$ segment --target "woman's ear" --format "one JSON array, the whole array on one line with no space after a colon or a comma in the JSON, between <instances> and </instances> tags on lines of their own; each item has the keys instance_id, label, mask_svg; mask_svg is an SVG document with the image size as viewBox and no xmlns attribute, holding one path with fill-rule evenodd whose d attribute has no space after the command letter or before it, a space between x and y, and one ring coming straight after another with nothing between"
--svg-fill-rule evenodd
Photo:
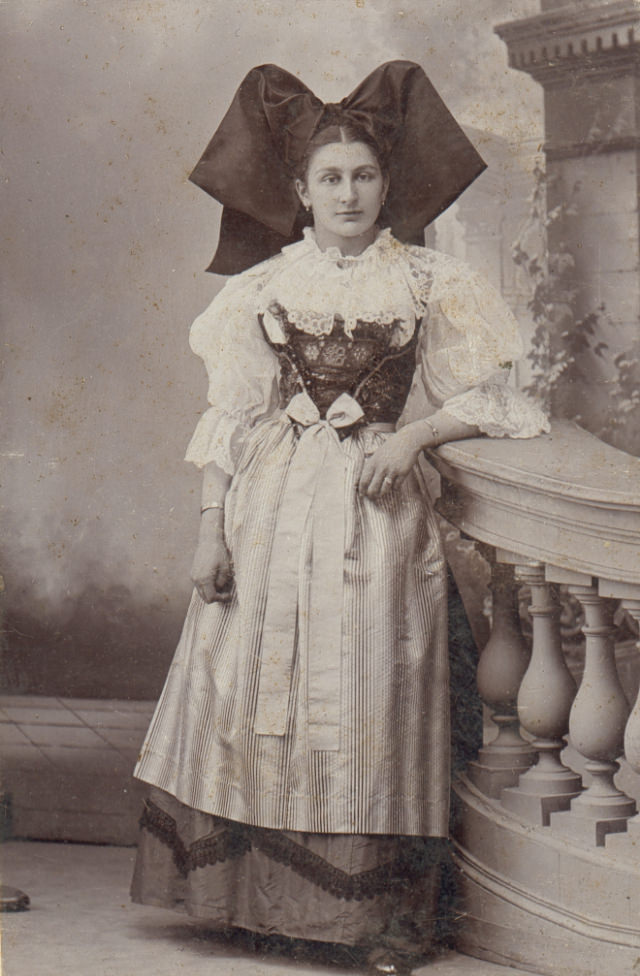
<instances>
[{"instance_id":1,"label":"woman's ear","mask_svg":"<svg viewBox=\"0 0 640 976\"><path fill-rule=\"evenodd\" d=\"M307 191L305 183L299 179L295 179L295 188L299 198L303 206L308 209L310 206L310 200Z\"/></svg>"}]
</instances>

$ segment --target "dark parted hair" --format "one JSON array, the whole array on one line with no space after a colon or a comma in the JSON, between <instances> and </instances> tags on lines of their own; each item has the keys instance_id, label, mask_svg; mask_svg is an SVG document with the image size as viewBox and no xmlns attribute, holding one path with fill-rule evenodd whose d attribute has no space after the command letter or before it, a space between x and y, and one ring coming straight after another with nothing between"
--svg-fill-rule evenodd
<instances>
[{"instance_id":1,"label":"dark parted hair","mask_svg":"<svg viewBox=\"0 0 640 976\"><path fill-rule=\"evenodd\" d=\"M389 149L383 145L366 127L355 122L353 118L341 111L339 107L327 106L323 115L307 144L303 155L295 169L295 176L304 182L307 174L309 165L314 152L323 146L335 143L349 143L360 142L368 146L376 159L384 177L389 177Z\"/></svg>"}]
</instances>

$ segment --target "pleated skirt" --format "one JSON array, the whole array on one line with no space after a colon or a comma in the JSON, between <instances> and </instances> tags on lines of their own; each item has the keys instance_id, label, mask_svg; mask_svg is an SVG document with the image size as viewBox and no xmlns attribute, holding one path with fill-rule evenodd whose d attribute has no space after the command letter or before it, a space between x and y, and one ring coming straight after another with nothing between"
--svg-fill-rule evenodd
<instances>
[{"instance_id":1,"label":"pleated skirt","mask_svg":"<svg viewBox=\"0 0 640 976\"><path fill-rule=\"evenodd\" d=\"M309 736L309 656L298 623L308 615L314 562L308 520L295 543L299 556L300 579L297 621L291 630L292 662L284 735L259 734L256 729L264 620L271 576L273 540L287 518L287 482L300 437L287 418L273 418L257 426L249 436L226 502L225 531L234 563L235 589L230 603L205 605L194 593L182 636L134 774L198 811L256 827L313 833L447 836L448 828L450 753L446 569L435 515L416 469L400 489L374 501L359 494L356 483L365 460L389 435L365 426L342 441L344 508L342 578L338 580L342 618L340 673L331 691L339 710L340 749L313 749Z\"/></svg>"},{"instance_id":2,"label":"pleated skirt","mask_svg":"<svg viewBox=\"0 0 640 976\"><path fill-rule=\"evenodd\" d=\"M449 824L450 766L462 765L478 741L479 712L473 691L474 647L457 592L449 586L436 518L417 469L398 491L378 500L363 498L355 489L363 462L386 438L383 432L364 427L344 439L344 569L341 580L342 636L339 679L334 690L340 717L340 749L311 748L308 711L309 650L295 628L285 734L267 735L256 732L263 629L275 538L286 515L287 481L299 438L289 421L276 417L256 427L248 439L225 506L225 532L234 563L235 589L230 603L206 605L194 594L170 671L135 772L148 785L132 892L135 901L185 911L219 929L239 928L258 933L356 946L386 946L424 953L443 921L441 877ZM298 616L307 614L314 555L307 523L298 540L300 577ZM448 601L454 630L447 635ZM451 751L450 705L453 709L453 757ZM455 681L449 685L450 659Z\"/></svg>"},{"instance_id":3,"label":"pleated skirt","mask_svg":"<svg viewBox=\"0 0 640 976\"><path fill-rule=\"evenodd\" d=\"M441 895L441 880L447 864L447 846L443 839L410 837L316 834L255 828L192 810L161 791L152 789L144 804L136 865L131 891L133 901L184 912L218 931L239 928L255 933L358 947L362 951L383 947L421 955L431 950L446 928L447 906Z\"/></svg>"}]
</instances>

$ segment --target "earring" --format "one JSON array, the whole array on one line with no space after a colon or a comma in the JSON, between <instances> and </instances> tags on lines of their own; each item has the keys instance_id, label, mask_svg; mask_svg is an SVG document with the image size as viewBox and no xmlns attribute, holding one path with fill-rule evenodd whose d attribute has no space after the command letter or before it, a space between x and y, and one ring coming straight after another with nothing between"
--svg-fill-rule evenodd
<instances>
[{"instance_id":1,"label":"earring","mask_svg":"<svg viewBox=\"0 0 640 976\"><path fill-rule=\"evenodd\" d=\"M304 208L306 212L310 212L311 210L311 205L304 205Z\"/></svg>"}]
</instances>

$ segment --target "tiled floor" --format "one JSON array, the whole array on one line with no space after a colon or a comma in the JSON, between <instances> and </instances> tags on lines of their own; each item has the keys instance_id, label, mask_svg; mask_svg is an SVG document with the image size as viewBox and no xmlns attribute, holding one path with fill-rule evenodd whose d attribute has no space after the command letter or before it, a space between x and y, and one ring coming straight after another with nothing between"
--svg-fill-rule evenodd
<instances>
[{"instance_id":1,"label":"tiled floor","mask_svg":"<svg viewBox=\"0 0 640 976\"><path fill-rule=\"evenodd\" d=\"M144 787L132 779L132 770L153 710L153 703L16 696L0 696L0 750L2 758L2 789L11 814L10 836L38 841L12 840L2 845L2 881L27 891L33 903L30 912L2 915L3 945L2 975L7 976L160 976L280 976L297 973L315 976L353 976L357 973L344 953L331 959L312 951L296 954L264 945L259 953L244 938L229 939L207 931L203 925L173 913L130 904L127 891L135 852L132 847L99 845L130 845L136 842L138 816ZM434 976L517 976L517 972L451 953L422 970ZM77 843L51 843L46 841L73 841Z\"/></svg>"},{"instance_id":2,"label":"tiled floor","mask_svg":"<svg viewBox=\"0 0 640 976\"><path fill-rule=\"evenodd\" d=\"M127 894L135 851L129 848L53 843L12 841L1 846L3 882L27 890L33 904L29 912L3 915L3 976L184 976L351 976L357 976L362 971L349 965L347 953L333 953L333 959L310 945L305 952L267 944L256 950L247 937L226 938L179 914L131 904ZM527 976L522 972L450 953L415 971L422 976Z\"/></svg>"},{"instance_id":3,"label":"tiled floor","mask_svg":"<svg viewBox=\"0 0 640 976\"><path fill-rule=\"evenodd\" d=\"M131 844L135 842L137 818L141 803L142 787L132 779L132 772L142 740L153 710L153 702L73 699L21 696L0 696L0 749L2 757L2 789L10 804L12 836L46 839Z\"/></svg>"}]
</instances>

